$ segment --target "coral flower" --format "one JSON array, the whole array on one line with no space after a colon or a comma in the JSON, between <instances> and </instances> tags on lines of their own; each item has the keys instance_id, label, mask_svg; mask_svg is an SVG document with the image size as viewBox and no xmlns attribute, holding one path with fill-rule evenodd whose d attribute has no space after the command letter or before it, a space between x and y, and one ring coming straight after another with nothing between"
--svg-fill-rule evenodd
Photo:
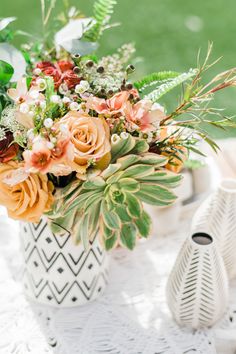
<instances>
[{"instance_id":1,"label":"coral flower","mask_svg":"<svg viewBox=\"0 0 236 354\"><path fill-rule=\"evenodd\" d=\"M54 199L52 194L53 190L53 184L49 182L46 175L38 174L31 174L25 175L23 179L18 179L15 184L7 184L8 180L11 180L11 175L16 174L16 171L22 169L22 165L12 161L5 164L0 164L0 204L6 207L8 212L9 217L19 220L23 220L29 222L38 222L43 213L49 211Z\"/></svg>"},{"instance_id":2,"label":"coral flower","mask_svg":"<svg viewBox=\"0 0 236 354\"><path fill-rule=\"evenodd\" d=\"M39 68L46 76L50 76L53 78L55 87L56 89L60 86L61 82L61 74L60 69L57 69L55 65L53 63L46 61L42 62L37 63L36 68Z\"/></svg>"},{"instance_id":3,"label":"coral flower","mask_svg":"<svg viewBox=\"0 0 236 354\"><path fill-rule=\"evenodd\" d=\"M30 172L36 172L47 173L49 169L51 162L52 162L51 157L51 152L49 148L47 146L45 142L38 142L34 144L32 150L28 150L24 151L23 156L24 157L26 170Z\"/></svg>"},{"instance_id":4,"label":"coral flower","mask_svg":"<svg viewBox=\"0 0 236 354\"><path fill-rule=\"evenodd\" d=\"M57 65L62 73L67 72L65 71L72 70L74 66L74 64L72 62L65 60L60 60L62 61L58 61L57 64Z\"/></svg>"},{"instance_id":5,"label":"coral flower","mask_svg":"<svg viewBox=\"0 0 236 354\"><path fill-rule=\"evenodd\" d=\"M94 110L98 113L100 114L111 115L116 114L122 111L129 98L130 94L128 91L121 91L109 99L107 100L91 96L87 99L87 101L86 105L88 109Z\"/></svg>"},{"instance_id":6,"label":"coral flower","mask_svg":"<svg viewBox=\"0 0 236 354\"><path fill-rule=\"evenodd\" d=\"M129 102L126 103L124 110L124 114L127 121L130 125L132 129L136 130L137 129L143 132L147 132L155 130L159 125L160 121L165 117L164 109L160 106L155 106L151 101L147 100L140 100L134 105Z\"/></svg>"}]
</instances>

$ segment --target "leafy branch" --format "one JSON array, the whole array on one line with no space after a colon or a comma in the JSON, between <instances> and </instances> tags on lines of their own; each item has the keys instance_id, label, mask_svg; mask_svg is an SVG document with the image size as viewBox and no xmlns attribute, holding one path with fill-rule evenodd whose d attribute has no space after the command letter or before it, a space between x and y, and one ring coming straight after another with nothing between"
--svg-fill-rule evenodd
<instances>
[{"instance_id":1,"label":"leafy branch","mask_svg":"<svg viewBox=\"0 0 236 354\"><path fill-rule=\"evenodd\" d=\"M95 24L84 33L84 37L87 41L96 42L97 42L106 28L109 28L108 24L109 24L111 13L112 15L114 7L116 4L116 0L97 0L94 4L93 8Z\"/></svg>"}]
</instances>

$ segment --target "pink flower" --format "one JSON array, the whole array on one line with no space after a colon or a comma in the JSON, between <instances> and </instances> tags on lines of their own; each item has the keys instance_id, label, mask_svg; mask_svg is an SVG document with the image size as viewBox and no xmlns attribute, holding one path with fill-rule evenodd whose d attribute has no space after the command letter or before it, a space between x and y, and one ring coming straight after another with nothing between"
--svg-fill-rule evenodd
<instances>
[{"instance_id":1,"label":"pink flower","mask_svg":"<svg viewBox=\"0 0 236 354\"><path fill-rule=\"evenodd\" d=\"M32 150L28 150L24 151L23 155L25 162L25 167L27 171L37 173L37 172L46 173L48 172L52 161L51 158L51 153L50 149L46 146L46 141L40 141L42 142L37 142L33 144Z\"/></svg>"},{"instance_id":2,"label":"pink flower","mask_svg":"<svg viewBox=\"0 0 236 354\"><path fill-rule=\"evenodd\" d=\"M10 88L7 92L9 97L18 105L16 110L15 117L17 121L25 127L25 128L30 129L34 127L33 116L29 113L30 107L30 105L34 105L37 102L41 102L45 100L45 98L43 94L38 91L40 91L38 86L37 85L31 86L31 87L28 91L26 80L26 78L21 78L17 83L16 88Z\"/></svg>"},{"instance_id":3,"label":"pink flower","mask_svg":"<svg viewBox=\"0 0 236 354\"><path fill-rule=\"evenodd\" d=\"M147 132L152 131L158 128L160 121L165 117L164 108L159 105L154 104L148 100L140 100L134 105L129 102L126 103L124 110L124 114L127 121L130 125L132 129L136 130L137 129L143 132Z\"/></svg>"},{"instance_id":4,"label":"pink flower","mask_svg":"<svg viewBox=\"0 0 236 354\"><path fill-rule=\"evenodd\" d=\"M87 108L94 110L99 114L112 115L116 114L122 111L129 98L130 94L128 91L121 91L109 99L107 100L91 96L87 99L87 105L86 103Z\"/></svg>"}]
</instances>

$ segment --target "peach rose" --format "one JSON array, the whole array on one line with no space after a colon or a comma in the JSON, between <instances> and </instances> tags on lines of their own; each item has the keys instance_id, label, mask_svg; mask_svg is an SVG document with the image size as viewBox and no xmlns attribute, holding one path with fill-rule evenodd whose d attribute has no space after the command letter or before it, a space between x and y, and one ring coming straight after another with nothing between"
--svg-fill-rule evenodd
<instances>
[{"instance_id":1,"label":"peach rose","mask_svg":"<svg viewBox=\"0 0 236 354\"><path fill-rule=\"evenodd\" d=\"M74 160L72 165L74 170L81 174L85 173L90 163L95 163L100 162L100 166L101 169L105 168L109 164L110 158L110 136L109 129L105 120L101 118L91 117L87 115L80 113L76 111L71 111L57 123L58 125L63 124L67 126L69 131L71 135L71 142L74 147ZM101 163L104 158L104 167ZM109 159L106 158L109 156Z\"/></svg>"},{"instance_id":2,"label":"peach rose","mask_svg":"<svg viewBox=\"0 0 236 354\"><path fill-rule=\"evenodd\" d=\"M54 200L52 193L53 189L53 184L48 180L46 175L38 174L29 174L26 178L21 180L15 185L7 184L7 180L11 179L11 175L22 169L22 165L12 161L5 164L0 164L0 204L6 207L8 212L9 217L18 220L23 220L29 222L38 222L43 213L49 210Z\"/></svg>"}]
</instances>

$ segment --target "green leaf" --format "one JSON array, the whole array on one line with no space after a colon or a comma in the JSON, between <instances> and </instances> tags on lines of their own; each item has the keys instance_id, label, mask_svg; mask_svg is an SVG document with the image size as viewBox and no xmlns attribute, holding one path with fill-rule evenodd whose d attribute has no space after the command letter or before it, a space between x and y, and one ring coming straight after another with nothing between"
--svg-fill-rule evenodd
<instances>
[{"instance_id":1,"label":"green leaf","mask_svg":"<svg viewBox=\"0 0 236 354\"><path fill-rule=\"evenodd\" d=\"M141 158L140 156L132 154L128 154L130 155L124 156L122 157L117 160L117 162L120 166L120 169L123 170L132 165L138 162Z\"/></svg>"},{"instance_id":2,"label":"green leaf","mask_svg":"<svg viewBox=\"0 0 236 354\"><path fill-rule=\"evenodd\" d=\"M142 214L141 214L140 218L136 219L134 221L136 225L141 236L146 238L147 237L149 236L152 223L152 221L149 215L143 210Z\"/></svg>"},{"instance_id":3,"label":"green leaf","mask_svg":"<svg viewBox=\"0 0 236 354\"><path fill-rule=\"evenodd\" d=\"M106 250L110 250L116 246L118 237L118 232L113 230L111 230L104 225L103 232L103 237Z\"/></svg>"},{"instance_id":4,"label":"green leaf","mask_svg":"<svg viewBox=\"0 0 236 354\"><path fill-rule=\"evenodd\" d=\"M189 72L181 74L172 80L159 86L158 88L147 95L146 94L145 99L150 100L154 102L158 101L160 98L173 89L197 74L198 70L196 69L190 69Z\"/></svg>"},{"instance_id":5,"label":"green leaf","mask_svg":"<svg viewBox=\"0 0 236 354\"><path fill-rule=\"evenodd\" d=\"M164 166L167 164L168 160L166 157L153 153L145 153L141 158L141 159L140 163L144 164L155 165L155 168L159 167Z\"/></svg>"},{"instance_id":6,"label":"green leaf","mask_svg":"<svg viewBox=\"0 0 236 354\"><path fill-rule=\"evenodd\" d=\"M160 200L166 201L171 200L169 201L174 201L176 198L172 191L171 191L167 188L166 187L155 184L147 183L141 183L140 186L140 191L143 192L148 193L152 195L157 195Z\"/></svg>"},{"instance_id":7,"label":"green leaf","mask_svg":"<svg viewBox=\"0 0 236 354\"><path fill-rule=\"evenodd\" d=\"M14 70L14 74L12 76L11 81L14 82L18 81L23 76L25 75L26 69L26 62L21 52L18 50L13 46L8 43L0 43L0 60L4 61L12 66Z\"/></svg>"},{"instance_id":8,"label":"green leaf","mask_svg":"<svg viewBox=\"0 0 236 354\"><path fill-rule=\"evenodd\" d=\"M0 31L4 30L8 25L16 20L16 17L6 17L8 18L4 18L0 20Z\"/></svg>"},{"instance_id":9,"label":"green leaf","mask_svg":"<svg viewBox=\"0 0 236 354\"><path fill-rule=\"evenodd\" d=\"M87 250L89 246L89 217L86 213L81 219L81 220L79 224L79 233L80 239L82 242L85 250Z\"/></svg>"},{"instance_id":10,"label":"green leaf","mask_svg":"<svg viewBox=\"0 0 236 354\"><path fill-rule=\"evenodd\" d=\"M13 75L14 71L13 67L9 64L6 62L2 60L0 60L0 84L3 86L7 84L11 79Z\"/></svg>"},{"instance_id":11,"label":"green leaf","mask_svg":"<svg viewBox=\"0 0 236 354\"><path fill-rule=\"evenodd\" d=\"M141 80L134 83L134 87L138 90L141 91L150 86L156 84L160 82L166 81L170 79L172 79L178 76L179 74L178 72L170 71L164 71L162 72L156 72L148 75L144 77Z\"/></svg>"},{"instance_id":12,"label":"green leaf","mask_svg":"<svg viewBox=\"0 0 236 354\"><path fill-rule=\"evenodd\" d=\"M126 203L128 208L127 209L128 212L131 217L138 218L141 216L142 210L142 205L138 198L133 195L129 193L126 193Z\"/></svg>"},{"instance_id":13,"label":"green leaf","mask_svg":"<svg viewBox=\"0 0 236 354\"><path fill-rule=\"evenodd\" d=\"M96 22L93 26L84 33L84 38L92 42L96 42L101 36L103 32L110 20L110 17L113 12L113 9L117 1L113 0L96 0L94 4L93 10L94 12L94 18Z\"/></svg>"},{"instance_id":14,"label":"green leaf","mask_svg":"<svg viewBox=\"0 0 236 354\"><path fill-rule=\"evenodd\" d=\"M132 177L136 179L139 178L146 176L152 173L154 173L154 168L153 166L138 164L133 166L132 166L126 169L123 175L123 177Z\"/></svg>"},{"instance_id":15,"label":"green leaf","mask_svg":"<svg viewBox=\"0 0 236 354\"><path fill-rule=\"evenodd\" d=\"M121 178L118 183L119 187L123 190L129 192L137 192L140 188L139 184L135 179L129 178Z\"/></svg>"},{"instance_id":16,"label":"green leaf","mask_svg":"<svg viewBox=\"0 0 236 354\"><path fill-rule=\"evenodd\" d=\"M91 235L95 233L99 226L100 213L101 207L101 201L97 201L99 202L94 203L88 212L89 218L89 235Z\"/></svg>"},{"instance_id":17,"label":"green leaf","mask_svg":"<svg viewBox=\"0 0 236 354\"><path fill-rule=\"evenodd\" d=\"M108 228L113 230L114 229L120 229L121 225L121 222L117 214L113 211L108 211L108 209L106 205L106 201L104 200L103 199L101 206L101 213L103 220L105 224Z\"/></svg>"},{"instance_id":18,"label":"green leaf","mask_svg":"<svg viewBox=\"0 0 236 354\"><path fill-rule=\"evenodd\" d=\"M112 163L116 161L119 158L123 156L128 154L134 148L136 143L135 138L130 135L131 134L126 134L124 138L124 133L122 137L114 142L112 141L111 155L112 157L111 161Z\"/></svg>"},{"instance_id":19,"label":"green leaf","mask_svg":"<svg viewBox=\"0 0 236 354\"><path fill-rule=\"evenodd\" d=\"M120 170L121 165L118 163L114 164L111 164L101 173L101 177L104 179L106 179L113 175L116 172Z\"/></svg>"},{"instance_id":20,"label":"green leaf","mask_svg":"<svg viewBox=\"0 0 236 354\"><path fill-rule=\"evenodd\" d=\"M182 178L182 176L181 175L177 175L171 172L163 170L164 171L157 171L154 173L144 177L138 178L138 181L143 182L154 182L162 185L166 185L172 188L177 186L181 180Z\"/></svg>"},{"instance_id":21,"label":"green leaf","mask_svg":"<svg viewBox=\"0 0 236 354\"><path fill-rule=\"evenodd\" d=\"M135 145L129 153L134 155L144 153L148 151L149 149L149 145L146 140L140 140L140 139L135 141Z\"/></svg>"},{"instance_id":22,"label":"green leaf","mask_svg":"<svg viewBox=\"0 0 236 354\"><path fill-rule=\"evenodd\" d=\"M148 204L158 206L167 206L172 204L174 202L170 200L167 201L163 200L162 200L156 195L151 194L141 190L137 192L136 195L139 199Z\"/></svg>"},{"instance_id":23,"label":"green leaf","mask_svg":"<svg viewBox=\"0 0 236 354\"><path fill-rule=\"evenodd\" d=\"M122 225L120 236L121 242L124 246L131 250L135 247L137 235L137 229L134 223L128 223Z\"/></svg>"},{"instance_id":24,"label":"green leaf","mask_svg":"<svg viewBox=\"0 0 236 354\"><path fill-rule=\"evenodd\" d=\"M91 190L102 189L106 186L106 183L102 177L98 176L97 177L91 178L84 182L83 185L83 189Z\"/></svg>"},{"instance_id":25,"label":"green leaf","mask_svg":"<svg viewBox=\"0 0 236 354\"><path fill-rule=\"evenodd\" d=\"M106 181L106 182L108 185L111 184L115 183L123 176L124 172L125 171L121 171L117 172L113 175L110 176Z\"/></svg>"},{"instance_id":26,"label":"green leaf","mask_svg":"<svg viewBox=\"0 0 236 354\"><path fill-rule=\"evenodd\" d=\"M128 213L126 207L121 205L118 205L114 210L118 215L122 223L131 222L132 220L132 219Z\"/></svg>"}]
</instances>

